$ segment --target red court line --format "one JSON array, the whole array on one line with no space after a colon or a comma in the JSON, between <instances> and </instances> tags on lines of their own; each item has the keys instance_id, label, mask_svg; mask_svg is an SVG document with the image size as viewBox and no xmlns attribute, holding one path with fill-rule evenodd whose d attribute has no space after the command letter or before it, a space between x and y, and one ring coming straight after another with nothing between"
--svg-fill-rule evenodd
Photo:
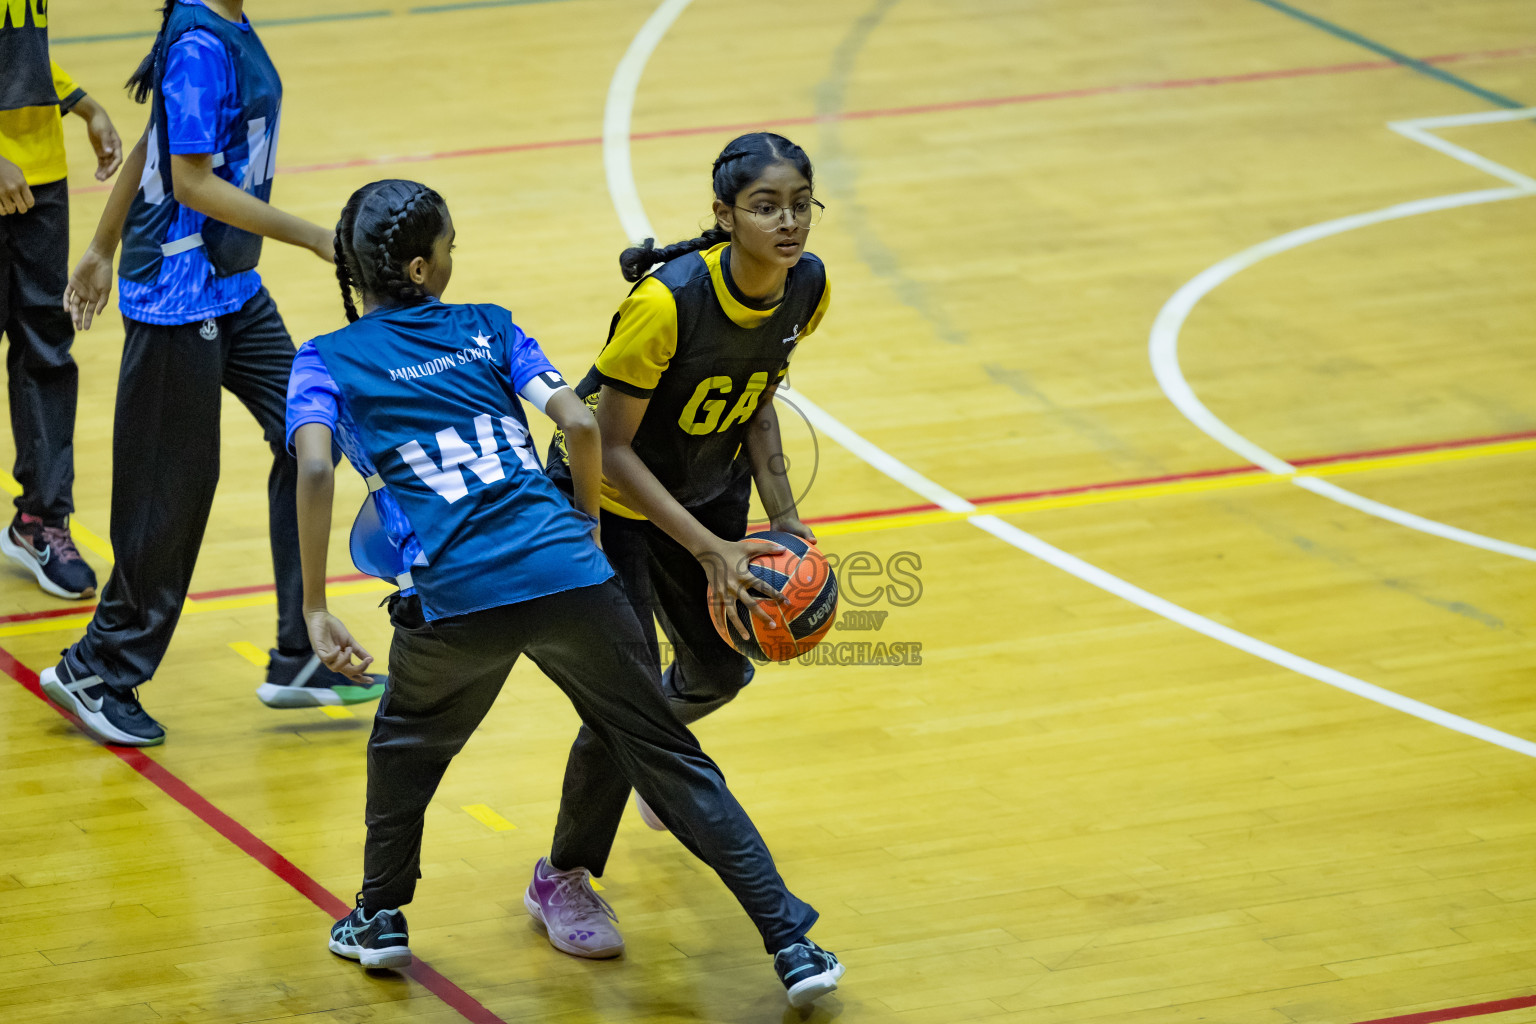
<instances>
[{"instance_id":1,"label":"red court line","mask_svg":"<svg viewBox=\"0 0 1536 1024\"><path fill-rule=\"evenodd\" d=\"M1142 478L987 496L969 499L972 504L979 506L1015 501L1100 491L1109 491L1198 479L1262 473L1262 467L1245 465ZM1474 447L1481 445L1536 438L1536 430L1503 434L1292 459L1286 461L1299 467L1330 464L1399 455ZM809 518L805 520L808 524L836 522L939 510L940 506L928 502L914 505Z\"/></svg>"},{"instance_id":2,"label":"red court line","mask_svg":"<svg viewBox=\"0 0 1536 1024\"><path fill-rule=\"evenodd\" d=\"M1438 1010L1420 1012L1404 1015L1359 1022L1359 1024L1436 1024L1440 1022L1458 1020L1536 1006L1536 996L1525 996Z\"/></svg>"},{"instance_id":3,"label":"red court line","mask_svg":"<svg viewBox=\"0 0 1536 1024\"><path fill-rule=\"evenodd\" d=\"M23 621L30 621L91 613L98 606L94 603L86 604L82 603L68 607L16 614L0 615L0 624ZM274 584L268 583L192 593L187 597L194 601L204 600L274 591ZM362 573L354 573L326 578L328 584L355 582L374 578Z\"/></svg>"},{"instance_id":4,"label":"red court line","mask_svg":"<svg viewBox=\"0 0 1536 1024\"><path fill-rule=\"evenodd\" d=\"M116 756L125 764L160 789L223 837L308 899L331 918L338 918L349 912L350 907L239 822L218 808L186 782L152 758L143 749L102 744L103 748ZM411 967L401 972L417 982L473 1024L507 1024L423 960L415 959ZM41 689L38 675L4 648L0 648L0 669L78 728L78 720L49 701Z\"/></svg>"},{"instance_id":5,"label":"red court line","mask_svg":"<svg viewBox=\"0 0 1536 1024\"><path fill-rule=\"evenodd\" d=\"M1263 473L1259 466L1243 465L1156 476L978 497L969 499L976 506L1098 491L1110 491L1190 480ZM1536 438L1536 430L1291 459L1287 461L1298 467L1322 465L1407 454L1473 447L1481 445ZM806 518L810 525L868 519L939 510L939 506L929 503ZM88 613L97 606L91 604L0 616L0 625ZM265 583L189 594L192 600L205 600L273 591L274 584ZM354 573L327 578L327 583L336 584L373 579L366 574Z\"/></svg>"},{"instance_id":6,"label":"red court line","mask_svg":"<svg viewBox=\"0 0 1536 1024\"><path fill-rule=\"evenodd\" d=\"M801 115L728 124L701 126L631 133L632 141L727 133L772 127L897 117L1007 106L1126 93L1194 88L1400 68L1397 62L1382 60L1120 84L897 107L857 110L825 115ZM413 154L379 156L279 167L280 174L298 174L364 167L419 163L468 157L498 155L552 149L601 146L603 140L598 135ZM1438 55L1421 58L1426 64L1451 64L1536 54L1536 45L1503 49ZM109 191L111 185L97 185L73 190L72 195Z\"/></svg>"},{"instance_id":7,"label":"red court line","mask_svg":"<svg viewBox=\"0 0 1536 1024\"><path fill-rule=\"evenodd\" d=\"M338 918L349 910L347 905L301 869L209 801L186 782L138 748L101 745L146 779L333 918ZM508 1024L419 957L405 973L473 1024ZM1359 1024L1434 1024L1536 1006L1536 996L1527 996L1359 1022ZM75 718L51 703L42 692L37 674L0 646L0 669L78 728Z\"/></svg>"},{"instance_id":8,"label":"red court line","mask_svg":"<svg viewBox=\"0 0 1536 1024\"><path fill-rule=\"evenodd\" d=\"M1536 438L1536 430L1532 430L1480 437L1371 450L1342 454L1319 456L1289 460L1293 465L1300 466L1319 465L1359 459L1367 459L1440 450L1446 450Z\"/></svg>"}]
</instances>

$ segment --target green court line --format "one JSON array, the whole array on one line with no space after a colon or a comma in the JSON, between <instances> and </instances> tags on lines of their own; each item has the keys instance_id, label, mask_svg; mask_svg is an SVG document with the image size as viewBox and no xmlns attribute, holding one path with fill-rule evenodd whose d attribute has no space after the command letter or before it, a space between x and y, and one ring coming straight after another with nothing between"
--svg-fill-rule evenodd
<instances>
[{"instance_id":1,"label":"green court line","mask_svg":"<svg viewBox=\"0 0 1536 1024\"><path fill-rule=\"evenodd\" d=\"M1521 108L1525 105L1510 98L1483 88L1467 80L1402 53L1357 33L1278 0L1257 0L1255 1L1338 37L1379 54L1405 67L1463 90L1500 106L1511 109Z\"/></svg>"}]
</instances>

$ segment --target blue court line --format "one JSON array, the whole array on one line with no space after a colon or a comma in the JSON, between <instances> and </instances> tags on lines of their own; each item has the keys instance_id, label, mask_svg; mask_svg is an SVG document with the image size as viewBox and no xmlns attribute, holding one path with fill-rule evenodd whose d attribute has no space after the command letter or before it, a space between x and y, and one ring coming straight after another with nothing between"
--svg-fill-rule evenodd
<instances>
[{"instance_id":1,"label":"blue court line","mask_svg":"<svg viewBox=\"0 0 1536 1024\"><path fill-rule=\"evenodd\" d=\"M462 0L456 2L416 6L403 10L384 9L334 13L286 18L260 19L256 22L258 28L373 19L409 14L435 14L485 8L505 7L557 2L564 0ZM137 31L122 33L59 37L50 39L50 46L155 38L156 31Z\"/></svg>"},{"instance_id":2,"label":"blue court line","mask_svg":"<svg viewBox=\"0 0 1536 1024\"><path fill-rule=\"evenodd\" d=\"M1500 106L1511 109L1522 108L1524 104L1502 95L1483 88L1467 80L1383 45L1360 34L1277 0L1255 0L1257 2L1385 57L1405 67L1463 90Z\"/></svg>"}]
</instances>

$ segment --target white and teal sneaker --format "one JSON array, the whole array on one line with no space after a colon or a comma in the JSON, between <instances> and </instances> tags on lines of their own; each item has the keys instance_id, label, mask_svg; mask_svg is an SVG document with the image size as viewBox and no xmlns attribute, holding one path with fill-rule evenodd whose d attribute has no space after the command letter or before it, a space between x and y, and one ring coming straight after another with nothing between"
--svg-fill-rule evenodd
<instances>
[{"instance_id":1,"label":"white and teal sneaker","mask_svg":"<svg viewBox=\"0 0 1536 1024\"><path fill-rule=\"evenodd\" d=\"M775 969L784 986L791 1006L802 1009L812 1004L815 1000L836 990L845 969L834 954L807 940L778 951L774 958Z\"/></svg>"},{"instance_id":2,"label":"white and teal sneaker","mask_svg":"<svg viewBox=\"0 0 1536 1024\"><path fill-rule=\"evenodd\" d=\"M370 917L366 916L360 903L345 917L337 921L330 930L328 947L333 953L358 962L364 967L396 969L411 966L412 954L408 944L408 931L405 916L399 909L381 910Z\"/></svg>"}]
</instances>

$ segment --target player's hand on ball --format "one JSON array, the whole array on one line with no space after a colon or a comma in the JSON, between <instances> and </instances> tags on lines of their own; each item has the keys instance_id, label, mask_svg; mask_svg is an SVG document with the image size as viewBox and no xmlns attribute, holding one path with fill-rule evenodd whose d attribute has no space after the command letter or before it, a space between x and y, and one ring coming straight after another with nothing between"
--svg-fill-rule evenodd
<instances>
[{"instance_id":1,"label":"player's hand on ball","mask_svg":"<svg viewBox=\"0 0 1536 1024\"><path fill-rule=\"evenodd\" d=\"M312 648L321 661L328 669L342 674L359 683L369 683L366 673L374 659L351 635L343 623L324 609L305 612L305 618ZM358 658L358 665L351 664L354 657Z\"/></svg>"},{"instance_id":2,"label":"player's hand on ball","mask_svg":"<svg viewBox=\"0 0 1536 1024\"><path fill-rule=\"evenodd\" d=\"M788 515L770 520L770 530L788 533L802 538L812 544L816 544L817 540L811 528L803 523L796 515Z\"/></svg>"},{"instance_id":3,"label":"player's hand on ball","mask_svg":"<svg viewBox=\"0 0 1536 1024\"><path fill-rule=\"evenodd\" d=\"M767 623L775 621L768 609L761 606L760 601L765 598L781 605L785 602L784 596L751 573L749 563L754 556L785 551L781 545L769 541L744 540L735 542L719 541L709 549L697 555L708 576L715 600L724 602L723 610L730 623L743 635L751 635L737 613L737 601L744 602L752 615Z\"/></svg>"}]
</instances>

